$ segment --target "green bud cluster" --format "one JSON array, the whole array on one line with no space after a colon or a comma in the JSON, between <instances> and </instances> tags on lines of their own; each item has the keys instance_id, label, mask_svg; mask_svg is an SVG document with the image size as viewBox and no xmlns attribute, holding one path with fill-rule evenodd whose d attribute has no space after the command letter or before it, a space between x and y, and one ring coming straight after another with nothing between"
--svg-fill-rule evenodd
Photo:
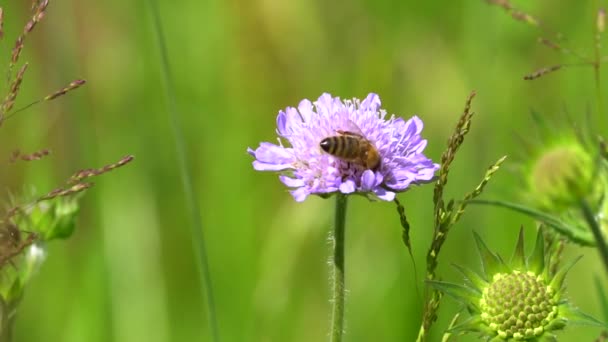
<instances>
[{"instance_id":1,"label":"green bud cluster","mask_svg":"<svg viewBox=\"0 0 608 342\"><path fill-rule=\"evenodd\" d=\"M542 335L545 327L557 316L557 304L554 299L555 291L547 285L542 276L538 276L531 272L514 271L506 274L502 273L495 274L489 286L484 289L480 303L482 320L499 336L505 339L511 338L522 340Z\"/></svg>"},{"instance_id":2,"label":"green bud cluster","mask_svg":"<svg viewBox=\"0 0 608 342\"><path fill-rule=\"evenodd\" d=\"M599 182L595 176L596 165L592 156L579 145L567 145L554 148L544 153L535 163L530 176L531 194L533 200L539 203L542 209L558 213L578 205L580 198L585 198L593 204L604 192L605 184Z\"/></svg>"},{"instance_id":3,"label":"green bud cluster","mask_svg":"<svg viewBox=\"0 0 608 342\"><path fill-rule=\"evenodd\" d=\"M483 266L483 274L455 265L456 269L465 277L465 284L458 284L441 281L428 281L431 285L464 304L470 317L452 325L447 331L452 334L473 333L481 333L483 339L491 342L510 341L524 341L535 342L556 340L555 332L564 329L570 321L598 326L602 326L602 323L583 313L571 305L564 296L565 287L564 283L567 273L581 257L570 261L553 271L548 270L546 261L551 250L546 244L542 228L538 230L534 249L528 258L525 254L523 226L510 262L505 263L503 258L489 249L478 234L474 235Z\"/></svg>"}]
</instances>

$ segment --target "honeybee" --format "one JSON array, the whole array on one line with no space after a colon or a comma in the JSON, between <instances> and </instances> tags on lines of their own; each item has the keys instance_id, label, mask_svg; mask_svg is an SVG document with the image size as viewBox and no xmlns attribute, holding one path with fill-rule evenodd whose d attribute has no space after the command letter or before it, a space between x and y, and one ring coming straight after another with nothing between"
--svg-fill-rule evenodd
<instances>
[{"instance_id":1,"label":"honeybee","mask_svg":"<svg viewBox=\"0 0 608 342\"><path fill-rule=\"evenodd\" d=\"M321 149L327 153L348 162L360 165L367 169L376 170L380 165L381 158L378 151L372 142L365 138L356 125L351 121L352 131L337 130L338 135L325 138L320 142Z\"/></svg>"}]
</instances>

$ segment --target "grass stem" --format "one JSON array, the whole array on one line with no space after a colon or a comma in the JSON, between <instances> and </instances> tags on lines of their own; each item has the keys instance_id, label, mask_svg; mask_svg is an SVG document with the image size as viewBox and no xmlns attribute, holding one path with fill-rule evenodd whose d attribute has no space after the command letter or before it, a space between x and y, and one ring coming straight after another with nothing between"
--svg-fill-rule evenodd
<instances>
[{"instance_id":1,"label":"grass stem","mask_svg":"<svg viewBox=\"0 0 608 342\"><path fill-rule=\"evenodd\" d=\"M186 198L186 203L190 217L190 223L192 238L193 248L197 257L197 268L199 275L203 296L206 300L206 306L209 329L212 341L218 342L219 338L212 284L208 261L200 211L197 198L193 190L192 179L190 172L182 129L179 120L175 96L173 92L174 87L172 81L171 71L168 56L168 52L160 17L160 11L156 0L149 0L150 9L152 13L153 25L156 31L158 46L160 51L161 61L161 73L164 81L166 100L166 109L172 130L182 183L184 194Z\"/></svg>"}]
</instances>

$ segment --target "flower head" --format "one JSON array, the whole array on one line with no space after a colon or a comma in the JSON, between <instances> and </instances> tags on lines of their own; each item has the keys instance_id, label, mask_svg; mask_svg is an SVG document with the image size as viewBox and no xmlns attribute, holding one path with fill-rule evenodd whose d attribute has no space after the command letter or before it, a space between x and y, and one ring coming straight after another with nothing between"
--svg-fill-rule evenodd
<instances>
[{"instance_id":1,"label":"flower head","mask_svg":"<svg viewBox=\"0 0 608 342\"><path fill-rule=\"evenodd\" d=\"M255 158L253 168L260 171L277 171L281 173L279 179L290 188L295 201L302 201L310 194L327 195L337 192L346 194L361 193L389 201L393 200L395 193L407 190L411 185L431 181L439 165L434 163L422 153L428 142L420 136L423 126L422 120L415 116L406 121L393 115L386 119L386 111L379 108L381 103L378 95L371 93L362 101L357 99L343 100L325 93L314 103L308 100L301 101L297 109L290 107L278 113L277 122L278 145L264 142L255 150L249 148L248 152ZM337 144L342 144L338 149L329 148L327 139L334 137ZM367 163L377 152L379 163Z\"/></svg>"},{"instance_id":2,"label":"flower head","mask_svg":"<svg viewBox=\"0 0 608 342\"><path fill-rule=\"evenodd\" d=\"M541 209L553 213L560 214L574 207L578 208L581 197L592 203L599 204L604 196L606 181L605 170L598 162L598 152L591 149L574 139L565 139L541 151L535 159L531 160L528 173L528 189L527 193L528 201L535 203Z\"/></svg>"},{"instance_id":3,"label":"flower head","mask_svg":"<svg viewBox=\"0 0 608 342\"><path fill-rule=\"evenodd\" d=\"M475 238L482 261L484 273L480 274L464 268L456 266L466 279L466 286L432 280L431 285L465 304L470 314L469 319L451 328L454 333L479 332L488 340L495 341L539 341L553 338L552 332L563 328L570 323L582 323L601 325L601 323L573 308L564 297L564 281L568 271L578 259L572 261L560 269L553 272L545 265L549 257L546 252L544 239L540 228L534 250L528 259L524 256L523 228L511 260L508 264L490 250L476 233Z\"/></svg>"},{"instance_id":4,"label":"flower head","mask_svg":"<svg viewBox=\"0 0 608 342\"><path fill-rule=\"evenodd\" d=\"M544 133L541 139L535 139L526 144L519 159L519 171L518 178L524 181L519 196L523 204L522 211L543 222L567 239L580 244L594 246L596 242L593 234L589 231L588 222L581 210L582 202L586 205L597 221L605 238L608 237L608 165L603 145L589 133L572 127L563 127L558 123L551 123L551 126L543 122L539 127Z\"/></svg>"}]
</instances>

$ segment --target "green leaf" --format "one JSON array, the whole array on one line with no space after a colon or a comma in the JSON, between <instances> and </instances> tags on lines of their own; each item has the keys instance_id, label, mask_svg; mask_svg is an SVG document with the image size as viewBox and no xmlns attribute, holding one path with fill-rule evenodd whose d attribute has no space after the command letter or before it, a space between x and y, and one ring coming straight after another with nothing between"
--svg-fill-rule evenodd
<instances>
[{"instance_id":1,"label":"green leaf","mask_svg":"<svg viewBox=\"0 0 608 342\"><path fill-rule=\"evenodd\" d=\"M576 258L568 262L567 264L560 268L551 281L550 286L558 292L558 293L561 292L565 278L570 269L582 258L582 254Z\"/></svg>"},{"instance_id":2,"label":"green leaf","mask_svg":"<svg viewBox=\"0 0 608 342\"><path fill-rule=\"evenodd\" d=\"M466 286L461 285L442 281L427 280L427 284L439 291L440 291L452 297L456 300L460 302L468 307L474 308L476 312L479 312L478 303L480 297L479 292Z\"/></svg>"},{"instance_id":3,"label":"green leaf","mask_svg":"<svg viewBox=\"0 0 608 342\"><path fill-rule=\"evenodd\" d=\"M510 261L510 266L514 269L522 270L527 269L525 254L524 245L524 230L522 225L519 232L518 240L514 252Z\"/></svg>"},{"instance_id":4,"label":"green leaf","mask_svg":"<svg viewBox=\"0 0 608 342\"><path fill-rule=\"evenodd\" d=\"M55 217L53 229L49 233L48 239L58 238L65 239L69 237L73 234L76 224L76 219L80 209L79 203L77 199L71 200L65 200L61 197L55 205L54 215Z\"/></svg>"},{"instance_id":5,"label":"green leaf","mask_svg":"<svg viewBox=\"0 0 608 342\"><path fill-rule=\"evenodd\" d=\"M559 315L568 319L568 324L580 325L602 327L607 327L604 323L585 313L576 308L569 305L564 305L559 307Z\"/></svg>"},{"instance_id":6,"label":"green leaf","mask_svg":"<svg viewBox=\"0 0 608 342\"><path fill-rule=\"evenodd\" d=\"M576 226L563 221L558 217L551 215L530 207L515 203L496 200L491 200L473 199L467 202L473 204L491 205L508 209L521 213L541 222L557 231L561 234L565 236L571 241L584 246L595 246L596 244L594 237L585 227Z\"/></svg>"},{"instance_id":7,"label":"green leaf","mask_svg":"<svg viewBox=\"0 0 608 342\"><path fill-rule=\"evenodd\" d=\"M451 265L456 268L469 282L481 294L482 289L488 285L488 280L483 278L482 276L472 270L469 269L456 264Z\"/></svg>"},{"instance_id":8,"label":"green leaf","mask_svg":"<svg viewBox=\"0 0 608 342\"><path fill-rule=\"evenodd\" d=\"M478 250L480 254L482 260L482 264L484 271L485 276L488 280L495 274L509 272L508 268L497 255L490 251L481 238L476 232L473 232Z\"/></svg>"},{"instance_id":9,"label":"green leaf","mask_svg":"<svg viewBox=\"0 0 608 342\"><path fill-rule=\"evenodd\" d=\"M488 329L486 325L481 319L480 315L475 315L468 318L459 324L455 324L446 331L453 334L460 334L472 332L491 333Z\"/></svg>"},{"instance_id":10,"label":"green leaf","mask_svg":"<svg viewBox=\"0 0 608 342\"><path fill-rule=\"evenodd\" d=\"M529 270L533 272L538 275L539 275L544 271L545 265L544 237L542 233L542 228L539 228L537 234L534 250L528 260Z\"/></svg>"},{"instance_id":11,"label":"green leaf","mask_svg":"<svg viewBox=\"0 0 608 342\"><path fill-rule=\"evenodd\" d=\"M441 342L449 342L451 338L453 333L452 334L451 330L456 324L460 316L460 313L457 313L453 318L450 323L450 324L444 333Z\"/></svg>"},{"instance_id":12,"label":"green leaf","mask_svg":"<svg viewBox=\"0 0 608 342\"><path fill-rule=\"evenodd\" d=\"M23 295L23 291L24 287L23 284L18 277L13 280L13 281L11 285L3 296L5 301L7 305L11 306L15 304L20 300Z\"/></svg>"},{"instance_id":13,"label":"green leaf","mask_svg":"<svg viewBox=\"0 0 608 342\"><path fill-rule=\"evenodd\" d=\"M25 231L37 232L43 240L47 241L57 238L65 239L73 234L75 227L76 219L80 209L79 202L79 196L59 197L37 203L32 209L27 219L23 219L21 223Z\"/></svg>"},{"instance_id":14,"label":"green leaf","mask_svg":"<svg viewBox=\"0 0 608 342\"><path fill-rule=\"evenodd\" d=\"M538 340L540 342L556 342L558 341L557 336L553 334L549 334L545 332Z\"/></svg>"},{"instance_id":15,"label":"green leaf","mask_svg":"<svg viewBox=\"0 0 608 342\"><path fill-rule=\"evenodd\" d=\"M594 279L600 303L600 307L603 313L604 319L604 321L608 323L608 295L605 288L602 284L600 278L596 276Z\"/></svg>"}]
</instances>

